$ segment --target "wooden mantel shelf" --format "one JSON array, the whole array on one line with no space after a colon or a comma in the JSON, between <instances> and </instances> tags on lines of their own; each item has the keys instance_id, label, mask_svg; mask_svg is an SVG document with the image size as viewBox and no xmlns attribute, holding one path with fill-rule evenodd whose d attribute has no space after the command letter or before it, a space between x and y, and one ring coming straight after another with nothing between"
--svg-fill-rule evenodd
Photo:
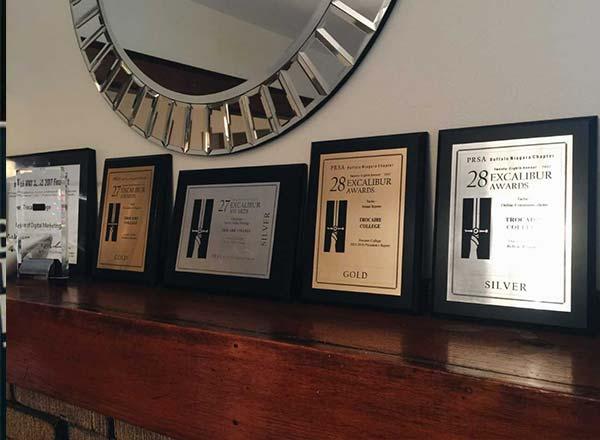
<instances>
[{"instance_id":1,"label":"wooden mantel shelf","mask_svg":"<svg viewBox=\"0 0 600 440\"><path fill-rule=\"evenodd\" d=\"M32 281L9 286L8 313L8 378L10 382L176 438L189 439L454 438L534 438L600 439L600 341L593 337L563 334L547 330L518 329L367 310L308 304L286 304L247 298L217 296L164 288L156 289L116 283L72 283L66 288Z\"/></svg>"}]
</instances>

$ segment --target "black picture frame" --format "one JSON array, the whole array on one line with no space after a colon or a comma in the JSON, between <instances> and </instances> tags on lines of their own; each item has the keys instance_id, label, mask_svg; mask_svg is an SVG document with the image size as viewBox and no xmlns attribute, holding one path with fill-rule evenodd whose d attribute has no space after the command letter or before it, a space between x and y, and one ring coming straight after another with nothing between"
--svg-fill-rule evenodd
<instances>
[{"instance_id":1,"label":"black picture frame","mask_svg":"<svg viewBox=\"0 0 600 440\"><path fill-rule=\"evenodd\" d=\"M181 171L179 175L172 225L173 233L168 245L167 266L165 276L165 284L173 286L198 289L204 292L225 293L289 300L294 296L298 284L296 277L297 272L300 228L303 214L307 168L306 164L293 164L289 165ZM231 276L215 274L175 271L182 226L187 187L191 185L219 185L265 183L279 182L279 192L269 278L256 278L244 276Z\"/></svg>"},{"instance_id":2,"label":"black picture frame","mask_svg":"<svg viewBox=\"0 0 600 440\"><path fill-rule=\"evenodd\" d=\"M162 278L166 244L170 234L169 221L172 204L172 189L173 185L172 174L172 156L168 154L117 158L106 159L104 165L99 215L97 224L96 243L94 251L93 276L97 279L105 279L117 281L135 282L150 285L157 285ZM139 272L107 269L97 267L99 247L106 194L107 175L110 169L138 167L153 166L154 170L148 230L144 271Z\"/></svg>"},{"instance_id":3,"label":"black picture frame","mask_svg":"<svg viewBox=\"0 0 600 440\"><path fill-rule=\"evenodd\" d=\"M78 245L77 264L69 264L69 275L75 278L91 274L93 255L95 246L97 207L96 151L90 148L80 148L79 149L52 151L40 153L11 156L6 159L14 162L16 169L22 168L79 165L80 169L80 188L78 224Z\"/></svg>"},{"instance_id":4,"label":"black picture frame","mask_svg":"<svg viewBox=\"0 0 600 440\"><path fill-rule=\"evenodd\" d=\"M597 117L584 117L444 130L439 132L439 140L434 249L433 312L440 315L467 318L483 321L489 320L556 327L587 331L593 329L595 304L596 250L596 223ZM571 312L538 310L497 305L488 305L447 301L448 259L451 186L452 149L454 145L462 144L548 137L573 135L572 233L571 272Z\"/></svg>"},{"instance_id":5,"label":"black picture frame","mask_svg":"<svg viewBox=\"0 0 600 440\"><path fill-rule=\"evenodd\" d=\"M312 144L307 212L304 236L304 263L302 285L302 299L309 301L372 307L417 312L422 308L423 288L422 265L424 209L425 189L425 163L429 140L429 134L425 132L416 133L345 139L317 142ZM403 248L401 287L401 295L397 296L318 289L312 287L315 236L321 155L325 154L380 150L392 148L407 148L407 156L404 206L405 212L403 238Z\"/></svg>"}]
</instances>

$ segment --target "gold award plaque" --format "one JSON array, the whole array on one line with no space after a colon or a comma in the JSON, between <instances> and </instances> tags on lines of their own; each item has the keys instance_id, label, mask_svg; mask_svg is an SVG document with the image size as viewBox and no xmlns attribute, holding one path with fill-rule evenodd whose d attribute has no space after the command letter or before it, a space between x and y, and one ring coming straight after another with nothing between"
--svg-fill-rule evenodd
<instances>
[{"instance_id":1,"label":"gold award plaque","mask_svg":"<svg viewBox=\"0 0 600 440\"><path fill-rule=\"evenodd\" d=\"M317 214L312 287L318 289L401 296L401 288L407 148L391 149L325 154L321 156L317 208Z\"/></svg>"},{"instance_id":2,"label":"gold award plaque","mask_svg":"<svg viewBox=\"0 0 600 440\"><path fill-rule=\"evenodd\" d=\"M145 166L141 167L111 168L107 173L101 230L97 268L104 269L143 272L145 267L145 261L152 196L154 172L154 166Z\"/></svg>"}]
</instances>

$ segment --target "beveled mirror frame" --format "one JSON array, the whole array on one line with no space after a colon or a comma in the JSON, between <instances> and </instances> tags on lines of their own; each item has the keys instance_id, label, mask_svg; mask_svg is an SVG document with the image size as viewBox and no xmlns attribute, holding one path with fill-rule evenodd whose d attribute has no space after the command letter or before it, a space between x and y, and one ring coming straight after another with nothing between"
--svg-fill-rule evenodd
<instances>
[{"instance_id":1,"label":"beveled mirror frame","mask_svg":"<svg viewBox=\"0 0 600 440\"><path fill-rule=\"evenodd\" d=\"M155 143L170 150L191 155L216 155L240 152L269 141L297 126L322 106L344 83L369 50L385 23L397 0L384 0L374 20L365 17L341 0L332 0L324 6L322 15L315 17L315 23L309 32L295 41L271 74L259 81L248 81L227 91L211 95L188 96L167 90L146 76L132 61L123 48L118 45L104 14L103 0L69 0L75 32L81 53L97 88L115 112L136 132ZM351 54L327 29L327 18L332 14L340 18L358 32L364 33L364 39L356 54ZM333 85L321 75L319 63L309 57L307 49L315 44L321 45L340 65L341 71ZM290 72L301 72L315 90L316 99L305 100L301 97ZM278 111L274 101L273 91L281 92L279 96L291 110L288 115ZM232 133L232 114L241 117L243 133ZM257 129L257 116L266 123L265 127ZM100 48L96 51L90 50L95 44ZM215 117L220 127L215 130Z\"/></svg>"}]
</instances>

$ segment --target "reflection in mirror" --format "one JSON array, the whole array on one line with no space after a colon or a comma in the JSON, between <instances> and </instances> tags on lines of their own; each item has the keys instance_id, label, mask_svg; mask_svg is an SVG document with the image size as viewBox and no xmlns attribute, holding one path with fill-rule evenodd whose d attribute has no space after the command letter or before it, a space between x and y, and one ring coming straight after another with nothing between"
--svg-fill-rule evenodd
<instances>
[{"instance_id":1,"label":"reflection in mirror","mask_svg":"<svg viewBox=\"0 0 600 440\"><path fill-rule=\"evenodd\" d=\"M249 98L250 113L252 114L253 122L255 128L256 138L258 140L270 134L277 129L273 126L263 103L260 93L254 93Z\"/></svg>"},{"instance_id":2,"label":"reflection in mirror","mask_svg":"<svg viewBox=\"0 0 600 440\"><path fill-rule=\"evenodd\" d=\"M147 135L162 143L167 136L167 122L170 117L173 101L160 95L156 102L147 127Z\"/></svg>"},{"instance_id":3,"label":"reflection in mirror","mask_svg":"<svg viewBox=\"0 0 600 440\"><path fill-rule=\"evenodd\" d=\"M123 118L129 123L130 120L134 119L134 114L136 107L141 100L141 96L137 97L144 91L144 86L140 84L136 81L134 77L130 77L130 84L119 103L115 103L116 109Z\"/></svg>"},{"instance_id":4,"label":"reflection in mirror","mask_svg":"<svg viewBox=\"0 0 600 440\"><path fill-rule=\"evenodd\" d=\"M118 0L103 0L104 13L115 39L138 68L153 81L167 89L186 95L206 95L225 91L250 80L262 81L264 73L276 70L276 65L296 40L314 26L315 14L318 19L329 0Z\"/></svg>"},{"instance_id":5,"label":"reflection in mirror","mask_svg":"<svg viewBox=\"0 0 600 440\"><path fill-rule=\"evenodd\" d=\"M156 101L158 97L150 92L146 88L136 113L135 111L131 118L129 122L132 127L145 136L148 126L148 121L150 121L153 113L153 109Z\"/></svg>"},{"instance_id":6,"label":"reflection in mirror","mask_svg":"<svg viewBox=\"0 0 600 440\"><path fill-rule=\"evenodd\" d=\"M240 151L270 140L288 130L314 111L331 95L363 56L380 27L393 0L70 0L74 24L80 48L96 86L119 116L138 133L166 148L189 154L219 154Z\"/></svg>"}]
</instances>

